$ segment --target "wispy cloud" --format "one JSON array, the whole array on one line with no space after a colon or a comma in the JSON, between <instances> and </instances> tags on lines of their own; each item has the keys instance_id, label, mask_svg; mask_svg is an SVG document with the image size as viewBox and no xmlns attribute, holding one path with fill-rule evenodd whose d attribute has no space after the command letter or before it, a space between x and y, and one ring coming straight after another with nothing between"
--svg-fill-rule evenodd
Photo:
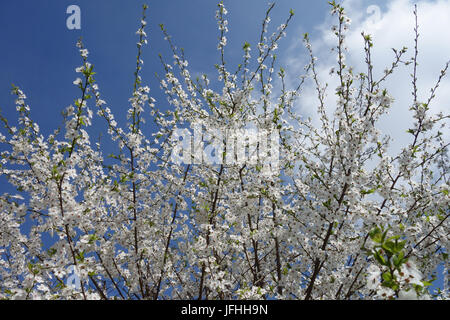
<instances>
[{"instance_id":1,"label":"wispy cloud","mask_svg":"<svg viewBox=\"0 0 450 320\"><path fill-rule=\"evenodd\" d=\"M407 0L389 0L384 9L366 0L346 0L342 3L348 15L352 20L351 28L347 35L347 42L348 52L346 57L348 64L354 67L356 72L367 72L364 60L364 42L360 32L371 34L374 44L372 55L375 78L380 78L385 69L391 66L394 56L392 48L400 49L405 45L408 49L405 59L412 57L414 53L414 3ZM450 28L450 0L438 1L417 1L419 29L418 86L419 100L425 102L430 95L430 89L435 85L441 70L450 58L450 44L447 33ZM395 101L388 116L382 118L378 128L387 133L393 138L391 151L396 151L410 143L410 136L406 132L412 124L412 114L409 110L413 100L411 80L412 64L408 66L400 66L396 71L384 84ZM336 55L329 50L336 46L337 40L331 30L331 25L336 24L335 17L329 17L316 26L316 36L312 42L314 53L318 60L318 73L323 84L328 83L328 90L327 103L331 112L334 104L334 89L338 82L337 77L330 77L329 73L331 68L336 65ZM441 83L434 101L430 106L431 112L436 113L441 111L448 114L450 107L450 77L446 76ZM305 90L298 104L298 111L301 115L316 117L317 98L314 87L311 83ZM300 44L296 43L291 46L292 55L286 59L286 65L290 66L291 75L301 71L307 60L295 51ZM444 133L447 139L450 137L450 128L445 128Z\"/></svg>"}]
</instances>

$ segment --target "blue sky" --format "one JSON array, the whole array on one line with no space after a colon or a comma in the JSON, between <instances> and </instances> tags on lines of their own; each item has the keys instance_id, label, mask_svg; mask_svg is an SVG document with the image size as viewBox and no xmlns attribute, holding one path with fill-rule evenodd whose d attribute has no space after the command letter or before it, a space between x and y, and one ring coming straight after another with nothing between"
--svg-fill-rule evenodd
<instances>
[{"instance_id":1,"label":"blue sky","mask_svg":"<svg viewBox=\"0 0 450 320\"><path fill-rule=\"evenodd\" d=\"M44 131L59 125L63 119L58 115L62 109L71 104L79 92L72 83L76 76L74 69L82 63L75 45L80 35L90 52L89 60L95 65L98 82L104 98L118 118L125 113L133 82L137 37L134 32L138 29L143 1L102 0L86 1L43 0L37 1L17 0L13 1L2 1L0 5L0 37L3 42L0 58L2 69L0 76L0 107L8 118L14 115L14 98L9 94L12 82L21 87L28 96L33 116ZM167 57L171 57L158 25L162 22L173 37L174 42L185 50L193 72L214 73L214 64L218 62L219 54L216 49L218 33L214 16L217 3L213 1L200 0L186 1L176 0L172 1L152 1L149 5L147 33L149 37L149 45L145 49L143 56L145 63L142 75L146 83L150 84L153 94L158 101L165 102L154 74L163 71L157 55L161 53ZM241 47L244 41L253 42L257 39L267 5L266 1L255 0L239 1L224 1L229 11L230 26L228 56L237 63L242 55ZM300 28L308 29L326 16L329 6L326 1L280 1L273 12L273 27L283 22L292 7L297 14L290 31ZM73 3L81 8L81 30L68 30L66 26L66 8ZM292 36L300 38L300 33Z\"/></svg>"}]
</instances>

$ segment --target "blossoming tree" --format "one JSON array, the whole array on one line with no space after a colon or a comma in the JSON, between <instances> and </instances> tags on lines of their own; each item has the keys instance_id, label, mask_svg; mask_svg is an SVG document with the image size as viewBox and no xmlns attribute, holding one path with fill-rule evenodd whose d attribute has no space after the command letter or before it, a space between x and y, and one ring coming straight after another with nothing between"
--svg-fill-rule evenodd
<instances>
[{"instance_id":1,"label":"blossoming tree","mask_svg":"<svg viewBox=\"0 0 450 320\"><path fill-rule=\"evenodd\" d=\"M74 84L80 89L80 97L64 111L65 126L45 138L31 118L24 91L14 86L19 125L13 126L2 116L6 136L0 133L1 153L0 172L19 193L0 195L0 298L9 299L375 299L431 298L427 288L436 278L436 268L448 260L449 175L448 144L439 128L448 124L449 115L430 113L429 107L448 66L443 69L428 99L420 100L417 87L417 19L415 33L416 45L413 58L405 59L407 48L394 50L393 62L379 80L375 78L371 59L372 41L370 35L362 34L367 72L359 73L345 63L345 35L350 22L341 6L332 1L332 14L338 19L333 31L336 36L337 65L332 76L339 80L334 107L325 102L326 88L318 77L317 62L307 34L303 38L311 57L296 87L289 88L286 83L286 70L277 67L275 50L295 12L270 35L268 29L272 4L267 10L254 60L248 42L243 45L243 62L234 71L225 66L227 24L225 7L220 2L216 15L220 34L218 48L221 58L216 66L221 90L212 89L206 76L193 80L183 51L177 50L163 24L162 29L173 52L173 63L169 64L160 56L165 73L160 82L171 106L170 111L161 111L140 78L142 49L146 43L146 5L140 27L134 86L126 126L120 126L101 94L87 50L81 41L77 43L82 61ZM208 145L208 132L242 130L250 127L277 133L279 148L276 159L270 150L271 161L225 161L235 147L228 139L216 163L201 161L172 161L180 142L178 133L195 124L199 127L202 145ZM403 65L412 69L413 92L410 110L415 119L409 130L411 141L395 156L388 152L389 138L376 130L380 117L388 112L393 99L383 84L390 74ZM296 113L295 104L307 80L313 82L317 93L318 126ZM108 135L117 147L115 153L105 157L99 144L92 141L88 132L94 116L103 118L108 128ZM44 250L40 239L44 233L52 235L53 243ZM146 116L157 129L150 135L144 130ZM443 288L432 295L446 300L448 292ZM192 158L205 152L194 142ZM28 234L19 229L26 220L32 222Z\"/></svg>"}]
</instances>

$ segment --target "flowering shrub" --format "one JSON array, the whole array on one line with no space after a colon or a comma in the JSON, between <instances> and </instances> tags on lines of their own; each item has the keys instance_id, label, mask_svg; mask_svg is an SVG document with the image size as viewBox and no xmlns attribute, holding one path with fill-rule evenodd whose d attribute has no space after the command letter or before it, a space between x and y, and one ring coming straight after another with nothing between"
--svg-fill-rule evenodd
<instances>
[{"instance_id":1,"label":"flowering shrub","mask_svg":"<svg viewBox=\"0 0 450 320\"><path fill-rule=\"evenodd\" d=\"M135 78L126 127L120 126L102 96L88 52L80 40L77 45L82 59L74 85L80 89L80 97L64 111L65 126L45 138L31 118L24 91L13 87L19 122L15 127L2 117L7 136L0 134L2 147L0 172L19 193L0 195L0 299L373 299L432 298L427 288L434 280L437 266L448 261L449 174L448 145L438 127L448 125L448 114L432 115L429 110L437 89L448 68L443 69L428 99L420 101L417 92L417 45L413 59L405 59L406 48L395 50L393 63L379 80L374 78L371 58L372 42L370 35L364 34L366 73L356 73L345 61L345 35L350 23L343 8L332 1L332 14L338 19L335 27L337 64L331 76L339 78L336 106L325 106L326 86L322 85L316 71L317 62L307 33L303 38L311 59L297 85L291 90L286 84L286 70L277 67L275 52L294 14L292 9L287 19L272 34L268 33L272 4L267 11L253 61L251 44L243 44L243 61L234 72L226 67L225 56L227 25L225 6L220 2L216 15L220 34L218 48L221 58L216 67L221 90L213 89L207 76L193 80L183 52L175 47L165 27L161 28L173 52L172 65L160 57L166 74L159 81L171 105L170 111L162 112L141 79L142 49L147 44L145 6L138 35ZM200 123L199 131L210 132L219 127L225 131L255 128L279 134L279 154L272 164L278 170L266 170L263 175L260 161L226 162L226 156L234 147L224 142L221 164L198 161L174 163L171 159L180 142L176 132ZM397 156L388 153L389 138L376 130L381 116L388 113L393 100L383 82L402 64L412 68L413 97L410 108L415 120L410 129L411 141ZM317 111L320 117L319 126L295 113L295 103L306 81L312 81L317 90ZM117 147L115 153L105 156L100 145L91 140L88 131L94 116L103 118L108 128L108 135ZM145 116L150 116L156 131L148 137L144 134ZM45 234L52 237L52 243L45 250L40 238ZM434 293L437 298L446 299L449 292L444 289ZM32 221L30 232L24 233L20 228L27 221ZM78 283L74 284L72 272L77 273ZM202 139L208 144L206 133Z\"/></svg>"}]
</instances>

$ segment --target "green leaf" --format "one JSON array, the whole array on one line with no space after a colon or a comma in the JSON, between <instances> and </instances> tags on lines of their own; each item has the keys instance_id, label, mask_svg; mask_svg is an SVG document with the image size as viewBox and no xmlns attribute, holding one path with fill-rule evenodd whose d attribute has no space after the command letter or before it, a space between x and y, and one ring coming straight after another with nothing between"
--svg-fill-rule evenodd
<instances>
[{"instance_id":1,"label":"green leaf","mask_svg":"<svg viewBox=\"0 0 450 320\"><path fill-rule=\"evenodd\" d=\"M398 268L402 265L402 263L406 261L406 259L404 259L404 253L402 250L398 255L393 258L394 266Z\"/></svg>"},{"instance_id":2,"label":"green leaf","mask_svg":"<svg viewBox=\"0 0 450 320\"><path fill-rule=\"evenodd\" d=\"M381 238L381 239L382 244L385 240L387 233L389 229L388 227L388 229L384 231Z\"/></svg>"},{"instance_id":3,"label":"green leaf","mask_svg":"<svg viewBox=\"0 0 450 320\"><path fill-rule=\"evenodd\" d=\"M382 232L380 228L376 227L370 231L369 235L372 240L373 241L377 243L381 243L382 241Z\"/></svg>"},{"instance_id":4,"label":"green leaf","mask_svg":"<svg viewBox=\"0 0 450 320\"><path fill-rule=\"evenodd\" d=\"M51 258L55 253L56 255L57 250L54 248L50 248L47 252L47 253Z\"/></svg>"},{"instance_id":5,"label":"green leaf","mask_svg":"<svg viewBox=\"0 0 450 320\"><path fill-rule=\"evenodd\" d=\"M396 247L395 247L397 252L399 252L405 247L406 243L406 241L401 241L396 243Z\"/></svg>"},{"instance_id":6,"label":"green leaf","mask_svg":"<svg viewBox=\"0 0 450 320\"><path fill-rule=\"evenodd\" d=\"M388 239L387 241L397 240L400 239L400 236L398 235L394 236L393 236L389 238Z\"/></svg>"},{"instance_id":7,"label":"green leaf","mask_svg":"<svg viewBox=\"0 0 450 320\"><path fill-rule=\"evenodd\" d=\"M330 209L331 207L331 199L329 199L325 202L323 202L323 204L326 208Z\"/></svg>"},{"instance_id":8,"label":"green leaf","mask_svg":"<svg viewBox=\"0 0 450 320\"><path fill-rule=\"evenodd\" d=\"M89 239L89 244L93 244L96 240L100 240L99 239L95 234L92 234Z\"/></svg>"},{"instance_id":9,"label":"green leaf","mask_svg":"<svg viewBox=\"0 0 450 320\"><path fill-rule=\"evenodd\" d=\"M277 123L279 118L278 117L278 109L276 108L274 109L274 113L273 122L276 124Z\"/></svg>"},{"instance_id":10,"label":"green leaf","mask_svg":"<svg viewBox=\"0 0 450 320\"><path fill-rule=\"evenodd\" d=\"M383 256L377 251L375 251L374 256L377 261L382 265L386 265L386 262Z\"/></svg>"},{"instance_id":11,"label":"green leaf","mask_svg":"<svg viewBox=\"0 0 450 320\"><path fill-rule=\"evenodd\" d=\"M376 188L373 188L369 190L361 190L361 193L362 195L371 194L375 192Z\"/></svg>"},{"instance_id":12,"label":"green leaf","mask_svg":"<svg viewBox=\"0 0 450 320\"><path fill-rule=\"evenodd\" d=\"M382 275L383 280L387 281L388 282L392 281L392 276L390 272L384 272Z\"/></svg>"},{"instance_id":13,"label":"green leaf","mask_svg":"<svg viewBox=\"0 0 450 320\"><path fill-rule=\"evenodd\" d=\"M431 282L427 281L422 281L422 284L425 286L430 286L433 284Z\"/></svg>"},{"instance_id":14,"label":"green leaf","mask_svg":"<svg viewBox=\"0 0 450 320\"><path fill-rule=\"evenodd\" d=\"M382 244L382 248L389 254L387 255L393 255L395 252L395 243L391 241L388 241Z\"/></svg>"},{"instance_id":15,"label":"green leaf","mask_svg":"<svg viewBox=\"0 0 450 320\"><path fill-rule=\"evenodd\" d=\"M80 262L84 262L84 260L85 256L84 258L85 253L86 252L82 251L81 252L80 251L76 257Z\"/></svg>"}]
</instances>

